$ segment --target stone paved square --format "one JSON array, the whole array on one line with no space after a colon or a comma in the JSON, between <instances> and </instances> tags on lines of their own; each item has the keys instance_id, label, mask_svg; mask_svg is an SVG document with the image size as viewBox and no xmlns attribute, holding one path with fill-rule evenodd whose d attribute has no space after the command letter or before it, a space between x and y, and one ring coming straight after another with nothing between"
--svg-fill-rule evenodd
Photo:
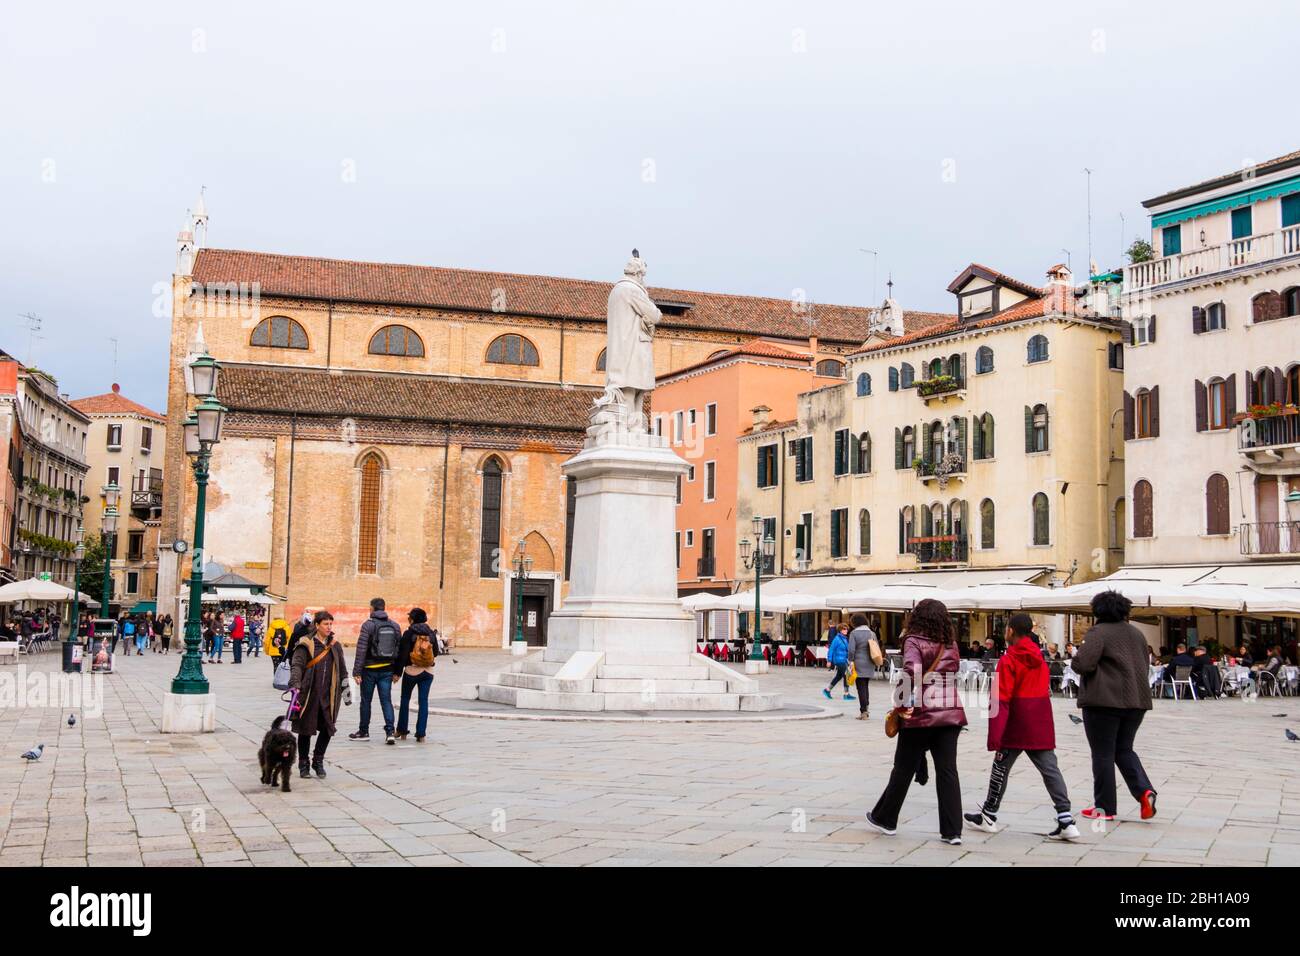
<instances>
[{"instance_id":1,"label":"stone paved square","mask_svg":"<svg viewBox=\"0 0 1300 956\"><path fill-rule=\"evenodd\" d=\"M426 743L349 742L358 709L346 707L327 756L328 778L292 781L292 796L260 785L256 751L265 727L282 708L265 657L206 668L218 699L218 731L203 736L161 735L162 698L179 658L151 655L121 659L118 673L104 678L104 715L66 726L67 713L48 708L0 710L0 739L9 758L0 763L0 866L567 865L855 865L980 866L1295 865L1300 862L1300 813L1289 811L1300 791L1300 747L1285 740L1283 727L1300 725L1300 707L1288 697L1259 701L1156 702L1139 735L1139 752L1160 794L1160 815L1146 824L1121 794L1121 819L1101 834L1087 830L1078 844L1047 843L1052 816L1041 782L1026 760L1016 766L996 836L967 830L960 848L939 843L933 786L912 788L895 837L876 835L861 819L884 785L894 748L882 733L887 688L873 682L873 720L856 721L856 704L836 700L828 705L843 715L821 721L677 723L556 722L433 716ZM1054 698L1059 755L1076 810L1090 802L1090 771L1082 728L1067 719L1074 702ZM507 661L504 651L460 651L439 661L434 699L447 699ZM971 731L962 735L959 760L965 806L974 809L983 795L990 758L984 746L985 718L971 711ZM762 682L795 702L819 702L824 671L780 667ZM57 654L24 659L29 673L57 671ZM48 745L40 762L27 763L16 756L40 741Z\"/></svg>"}]
</instances>

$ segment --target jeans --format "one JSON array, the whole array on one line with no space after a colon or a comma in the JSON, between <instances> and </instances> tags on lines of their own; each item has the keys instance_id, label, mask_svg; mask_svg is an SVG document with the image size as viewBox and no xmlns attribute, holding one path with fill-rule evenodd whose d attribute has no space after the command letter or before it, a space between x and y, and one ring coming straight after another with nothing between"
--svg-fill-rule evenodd
<instances>
[{"instance_id":1,"label":"jeans","mask_svg":"<svg viewBox=\"0 0 1300 956\"><path fill-rule=\"evenodd\" d=\"M860 713L867 713L869 704L869 694L870 678L858 676L855 681L855 685L859 699Z\"/></svg>"},{"instance_id":2,"label":"jeans","mask_svg":"<svg viewBox=\"0 0 1300 956\"><path fill-rule=\"evenodd\" d=\"M894 762L887 786L870 814L876 822L890 829L896 828L899 814L913 779L929 751L934 761L941 837L947 838L959 837L963 830L961 792L956 760L958 739L961 731L959 726L938 727L903 729L898 733Z\"/></svg>"},{"instance_id":3,"label":"jeans","mask_svg":"<svg viewBox=\"0 0 1300 956\"><path fill-rule=\"evenodd\" d=\"M314 751L311 755L317 760L322 759L331 738L331 734L325 726L321 725L318 732ZM310 748L311 736L300 733L298 737L298 752L300 765L307 762Z\"/></svg>"},{"instance_id":4,"label":"jeans","mask_svg":"<svg viewBox=\"0 0 1300 956\"><path fill-rule=\"evenodd\" d=\"M1057 815L1070 815L1070 803L1066 785L1053 750L1034 750L1005 749L995 752L988 793L982 809L991 816L996 816L1001 803L1012 767L1022 753L1026 753L1041 775Z\"/></svg>"},{"instance_id":5,"label":"jeans","mask_svg":"<svg viewBox=\"0 0 1300 956\"><path fill-rule=\"evenodd\" d=\"M221 660L224 648L224 635L214 634L210 656L219 661Z\"/></svg>"},{"instance_id":6,"label":"jeans","mask_svg":"<svg viewBox=\"0 0 1300 956\"><path fill-rule=\"evenodd\" d=\"M394 713L391 695L392 670L387 667L362 670L359 732L368 734L371 712L372 695L378 689L381 709L384 717L384 727L386 734L392 734L394 730Z\"/></svg>"},{"instance_id":7,"label":"jeans","mask_svg":"<svg viewBox=\"0 0 1300 956\"><path fill-rule=\"evenodd\" d=\"M826 690L833 690L836 684L842 680L844 683L844 689L847 694L848 686L846 677L847 665L834 665L835 671L835 675Z\"/></svg>"},{"instance_id":8,"label":"jeans","mask_svg":"<svg viewBox=\"0 0 1300 956\"><path fill-rule=\"evenodd\" d=\"M1118 767L1133 798L1140 801L1142 794L1153 789L1139 758L1133 749L1134 740L1145 714L1144 710L1101 707L1083 707L1084 730L1091 750L1094 782L1094 805L1109 815L1117 814L1117 795L1115 768Z\"/></svg>"},{"instance_id":9,"label":"jeans","mask_svg":"<svg viewBox=\"0 0 1300 956\"><path fill-rule=\"evenodd\" d=\"M238 663L242 662L242 653L244 645L244 641L241 639L236 639L232 641L232 646L234 657L234 662Z\"/></svg>"},{"instance_id":10,"label":"jeans","mask_svg":"<svg viewBox=\"0 0 1300 956\"><path fill-rule=\"evenodd\" d=\"M247 641L248 644L247 649L250 657L255 657L260 655L260 650L261 646L260 642L251 637Z\"/></svg>"},{"instance_id":11,"label":"jeans","mask_svg":"<svg viewBox=\"0 0 1300 956\"><path fill-rule=\"evenodd\" d=\"M425 737L427 728L429 692L433 682L433 674L425 673L415 677L403 673L401 684L400 713L397 724L397 733L404 734L408 732L408 710L412 689L418 689L418 713L415 733L417 737Z\"/></svg>"}]
</instances>

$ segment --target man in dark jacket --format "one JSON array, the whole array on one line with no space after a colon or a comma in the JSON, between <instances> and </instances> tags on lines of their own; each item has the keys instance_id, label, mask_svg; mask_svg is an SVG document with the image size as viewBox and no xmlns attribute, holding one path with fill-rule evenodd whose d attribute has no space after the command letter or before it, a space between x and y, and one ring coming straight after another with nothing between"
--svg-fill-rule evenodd
<instances>
[{"instance_id":1,"label":"man in dark jacket","mask_svg":"<svg viewBox=\"0 0 1300 956\"><path fill-rule=\"evenodd\" d=\"M1164 668L1161 675L1161 684L1173 681L1176 675L1176 669L1180 667L1195 667L1195 658L1188 652L1186 644L1180 643L1175 647L1175 653Z\"/></svg>"},{"instance_id":2,"label":"man in dark jacket","mask_svg":"<svg viewBox=\"0 0 1300 956\"><path fill-rule=\"evenodd\" d=\"M375 598L370 602L371 613L360 629L352 671L354 681L361 686L360 721L358 731L348 735L351 740L368 740L372 697L377 690L385 723L386 744L395 744L395 721L391 693L392 680L401 642L402 632L400 626L388 617L384 598Z\"/></svg>"},{"instance_id":3,"label":"man in dark jacket","mask_svg":"<svg viewBox=\"0 0 1300 956\"><path fill-rule=\"evenodd\" d=\"M304 634L294 649L290 670L290 687L298 692L297 709L292 718L292 730L298 737L299 770L302 777L308 777L308 753L312 755L311 767L318 777L326 777L323 760L329 741L336 732L336 723L342 697L342 689L347 677L346 657L333 634L333 616L323 609L315 615L312 633ZM311 736L317 736L315 747L311 746Z\"/></svg>"},{"instance_id":4,"label":"man in dark jacket","mask_svg":"<svg viewBox=\"0 0 1300 956\"><path fill-rule=\"evenodd\" d=\"M1025 612L1011 615L1007 632L1008 650L998 661L994 684L997 692L995 709L989 715L988 748L994 755L988 794L981 810L963 815L966 821L977 828L992 833L997 833L996 818L1011 770L1021 753L1026 753L1041 775L1056 812L1056 827L1047 837L1059 840L1075 840L1080 835L1071 813L1067 788L1056 759L1054 725L1050 699L1049 671L1033 631L1032 619Z\"/></svg>"}]
</instances>

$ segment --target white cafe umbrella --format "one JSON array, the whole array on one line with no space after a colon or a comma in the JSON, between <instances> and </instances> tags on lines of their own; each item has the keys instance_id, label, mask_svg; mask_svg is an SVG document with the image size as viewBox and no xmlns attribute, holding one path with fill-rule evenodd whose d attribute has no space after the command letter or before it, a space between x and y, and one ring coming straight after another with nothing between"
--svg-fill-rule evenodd
<instances>
[{"instance_id":1,"label":"white cafe umbrella","mask_svg":"<svg viewBox=\"0 0 1300 956\"><path fill-rule=\"evenodd\" d=\"M0 605L24 601L42 601L53 602L72 601L74 593L72 589L65 587L54 582L37 578L31 578L26 580L12 582L0 588Z\"/></svg>"},{"instance_id":2,"label":"white cafe umbrella","mask_svg":"<svg viewBox=\"0 0 1300 956\"><path fill-rule=\"evenodd\" d=\"M1199 582L1184 586L1187 590L1228 598L1239 603L1239 607L1232 609L1248 615L1255 614L1273 616L1291 616L1300 617L1300 588L1274 587L1263 588L1249 585L1225 582Z\"/></svg>"},{"instance_id":3,"label":"white cafe umbrella","mask_svg":"<svg viewBox=\"0 0 1300 956\"><path fill-rule=\"evenodd\" d=\"M1040 597L1048 591L1044 587L1012 579L1001 579L973 585L955 590L954 602L949 604L950 610L1021 610L1023 599Z\"/></svg>"},{"instance_id":4,"label":"white cafe umbrella","mask_svg":"<svg viewBox=\"0 0 1300 956\"><path fill-rule=\"evenodd\" d=\"M725 609L719 602L724 601L728 596L709 593L698 593L680 599L680 603L683 609L691 612Z\"/></svg>"},{"instance_id":5,"label":"white cafe umbrella","mask_svg":"<svg viewBox=\"0 0 1300 956\"><path fill-rule=\"evenodd\" d=\"M920 600L931 599L942 601L952 609L960 611L964 608L954 608L950 602L958 602L961 596L959 591L941 588L927 583L905 581L879 585L872 588L829 595L825 598L825 606L850 610L874 610L911 611Z\"/></svg>"},{"instance_id":6,"label":"white cafe umbrella","mask_svg":"<svg viewBox=\"0 0 1300 956\"><path fill-rule=\"evenodd\" d=\"M1074 611L1089 612L1092 598L1097 594L1112 590L1120 593L1131 601L1136 612L1147 611L1159 614L1182 616L1201 611L1240 610L1241 602L1228 596L1165 583L1157 579L1123 578L1106 578L1065 588L1045 589L1041 595L1022 598L1021 607L1026 610L1067 612Z\"/></svg>"}]
</instances>

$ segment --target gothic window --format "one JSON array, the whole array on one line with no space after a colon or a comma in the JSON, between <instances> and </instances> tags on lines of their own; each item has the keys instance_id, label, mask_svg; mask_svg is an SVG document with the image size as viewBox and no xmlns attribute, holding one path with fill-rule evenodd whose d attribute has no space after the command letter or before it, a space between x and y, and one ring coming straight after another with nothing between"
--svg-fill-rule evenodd
<instances>
[{"instance_id":1,"label":"gothic window","mask_svg":"<svg viewBox=\"0 0 1300 956\"><path fill-rule=\"evenodd\" d=\"M603 348L600 352L596 362L596 371L601 372L607 371L606 365L607 359L607 350Z\"/></svg>"},{"instance_id":2,"label":"gothic window","mask_svg":"<svg viewBox=\"0 0 1300 956\"><path fill-rule=\"evenodd\" d=\"M360 463L361 483L360 488L357 572L364 574L377 574L377 561L382 464L379 456L373 452L366 455Z\"/></svg>"},{"instance_id":3,"label":"gothic window","mask_svg":"<svg viewBox=\"0 0 1300 956\"><path fill-rule=\"evenodd\" d=\"M493 578L498 576L498 558L500 547L503 471L501 463L494 455L485 462L482 472L482 501L481 505L479 573L481 578Z\"/></svg>"},{"instance_id":4,"label":"gothic window","mask_svg":"<svg viewBox=\"0 0 1300 956\"><path fill-rule=\"evenodd\" d=\"M380 329L372 336L369 346L369 354L415 357L424 357L424 344L417 333L405 326L391 325Z\"/></svg>"}]
</instances>

